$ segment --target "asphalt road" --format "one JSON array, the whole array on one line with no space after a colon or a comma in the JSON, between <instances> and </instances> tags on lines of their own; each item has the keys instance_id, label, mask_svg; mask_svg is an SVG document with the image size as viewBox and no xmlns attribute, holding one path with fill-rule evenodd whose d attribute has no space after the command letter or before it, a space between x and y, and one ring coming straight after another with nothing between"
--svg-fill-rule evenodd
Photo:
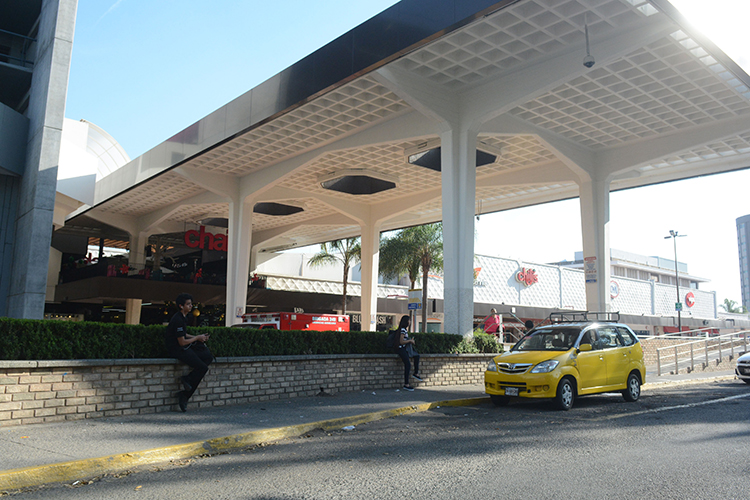
<instances>
[{"instance_id":1,"label":"asphalt road","mask_svg":"<svg viewBox=\"0 0 750 500\"><path fill-rule=\"evenodd\" d=\"M151 467L114 477L97 478L89 484L59 485L13 494L13 498L48 499L98 499L119 498L160 499L233 498L274 499L441 499L486 498L519 499L537 498L658 499L737 499L750 497L750 439L750 387L736 379L645 391L637 403L626 403L620 395L601 395L577 400L573 409L563 413L544 403L524 402L497 409L489 404L475 407L448 407L361 425L350 431L314 432L300 437L237 452Z\"/></svg>"}]
</instances>

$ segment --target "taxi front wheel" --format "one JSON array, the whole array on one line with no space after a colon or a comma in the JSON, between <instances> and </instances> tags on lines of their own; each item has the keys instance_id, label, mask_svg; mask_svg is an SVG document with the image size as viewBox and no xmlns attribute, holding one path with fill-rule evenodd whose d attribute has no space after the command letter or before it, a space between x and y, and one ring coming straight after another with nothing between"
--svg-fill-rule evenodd
<instances>
[{"instance_id":1,"label":"taxi front wheel","mask_svg":"<svg viewBox=\"0 0 750 500\"><path fill-rule=\"evenodd\" d=\"M635 373L631 373L628 377L627 382L627 388L621 392L625 400L629 402L634 402L638 400L640 395L641 388L640 379Z\"/></svg>"},{"instance_id":2,"label":"taxi front wheel","mask_svg":"<svg viewBox=\"0 0 750 500\"><path fill-rule=\"evenodd\" d=\"M555 400L555 404L558 409L567 411L572 408L575 397L575 390L571 379L566 377L561 380L557 388Z\"/></svg>"}]
</instances>

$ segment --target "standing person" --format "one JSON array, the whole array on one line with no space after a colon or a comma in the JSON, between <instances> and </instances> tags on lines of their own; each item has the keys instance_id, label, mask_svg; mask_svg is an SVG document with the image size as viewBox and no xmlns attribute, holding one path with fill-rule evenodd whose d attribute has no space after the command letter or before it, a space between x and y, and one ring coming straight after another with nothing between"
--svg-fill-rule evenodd
<instances>
[{"instance_id":1,"label":"standing person","mask_svg":"<svg viewBox=\"0 0 750 500\"><path fill-rule=\"evenodd\" d=\"M489 315L485 318L484 323L483 329L485 333L492 334L496 336L500 336L502 332L502 326L500 318L496 309L492 308Z\"/></svg>"},{"instance_id":2,"label":"standing person","mask_svg":"<svg viewBox=\"0 0 750 500\"><path fill-rule=\"evenodd\" d=\"M420 357L415 347L415 341L409 338L409 329L410 319L408 315L403 315L399 323L399 342L396 350L404 365L404 390L410 391L414 391L414 387L411 386L409 377L411 367L410 358L414 358L414 370L413 377L420 381L424 380L419 376L419 361Z\"/></svg>"},{"instance_id":3,"label":"standing person","mask_svg":"<svg viewBox=\"0 0 750 500\"><path fill-rule=\"evenodd\" d=\"M179 409L183 412L187 412L187 403L208 371L208 365L213 361L213 355L205 344L210 335L191 335L187 333L187 322L186 317L192 309L192 295L183 292L175 299L179 310L172 318L166 329L165 336L167 350L169 355L190 366L192 370L188 375L179 377L184 390L177 392Z\"/></svg>"}]
</instances>

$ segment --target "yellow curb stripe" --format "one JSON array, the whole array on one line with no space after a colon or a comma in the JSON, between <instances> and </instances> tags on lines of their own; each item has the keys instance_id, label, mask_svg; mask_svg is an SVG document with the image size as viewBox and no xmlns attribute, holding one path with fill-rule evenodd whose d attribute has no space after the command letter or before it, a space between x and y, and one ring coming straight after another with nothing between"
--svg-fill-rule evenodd
<instances>
[{"instance_id":1,"label":"yellow curb stripe","mask_svg":"<svg viewBox=\"0 0 750 500\"><path fill-rule=\"evenodd\" d=\"M68 482L122 471L134 467L190 458L202 455L212 454L302 435L316 429L330 430L390 418L401 415L427 411L440 406L470 406L487 402L489 397L481 397L428 403L352 416L277 428L260 430L201 441L129 453L10 470L0 472L0 492L58 482Z\"/></svg>"}]
</instances>

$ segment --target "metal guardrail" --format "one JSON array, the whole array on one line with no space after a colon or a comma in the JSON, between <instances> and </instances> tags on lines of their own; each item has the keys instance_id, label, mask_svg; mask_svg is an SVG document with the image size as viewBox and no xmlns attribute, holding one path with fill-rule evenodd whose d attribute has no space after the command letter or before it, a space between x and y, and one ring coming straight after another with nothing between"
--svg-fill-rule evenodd
<instances>
[{"instance_id":1,"label":"metal guardrail","mask_svg":"<svg viewBox=\"0 0 750 500\"><path fill-rule=\"evenodd\" d=\"M702 349L704 353L705 364L708 365L710 358L709 353L715 354L720 363L723 357L722 345L730 344L724 348L724 352L731 352L730 359L735 356L735 345L737 344L742 346L745 352L748 350L748 334L750 334L750 330L744 330L744 331L709 337L660 348L656 348L657 358L657 372L660 377L662 373L662 352L673 351L664 358L674 356L674 373L678 374L681 360L686 367L689 353L689 364L692 371L695 367L695 346L702 344ZM667 336L651 337L652 338L664 338ZM704 329L691 331L696 332ZM683 334L692 332L682 332Z\"/></svg>"}]
</instances>

